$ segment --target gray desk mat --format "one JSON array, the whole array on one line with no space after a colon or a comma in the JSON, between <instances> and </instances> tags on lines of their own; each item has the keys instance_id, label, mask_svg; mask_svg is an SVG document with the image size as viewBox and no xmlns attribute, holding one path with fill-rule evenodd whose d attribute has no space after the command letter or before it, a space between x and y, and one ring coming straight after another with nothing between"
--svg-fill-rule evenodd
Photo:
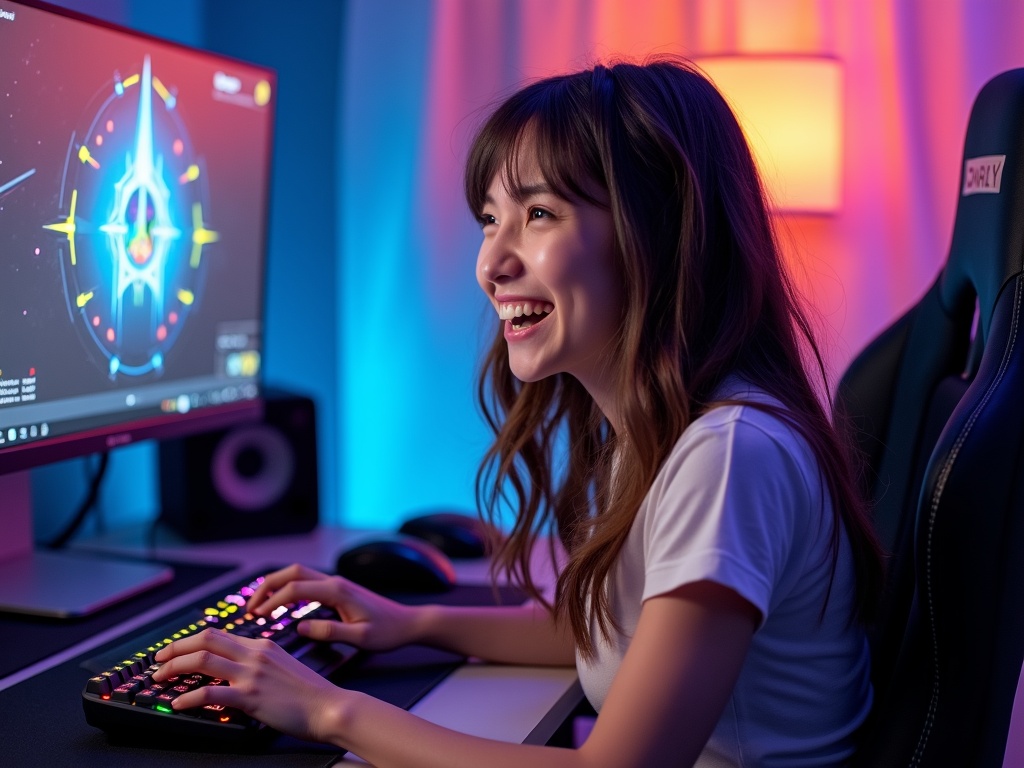
<instances>
[{"instance_id":1,"label":"gray desk mat","mask_svg":"<svg viewBox=\"0 0 1024 768\"><path fill-rule=\"evenodd\" d=\"M233 568L224 565L169 563L175 572L171 581L85 617L66 619L49 618L0 612L0 679L77 644L99 633L124 622L194 588L198 588Z\"/></svg>"}]
</instances>

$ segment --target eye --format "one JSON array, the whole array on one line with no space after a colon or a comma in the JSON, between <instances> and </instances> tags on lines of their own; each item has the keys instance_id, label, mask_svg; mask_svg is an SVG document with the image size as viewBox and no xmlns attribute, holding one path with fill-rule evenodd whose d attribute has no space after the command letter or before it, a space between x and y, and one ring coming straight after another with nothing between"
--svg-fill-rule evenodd
<instances>
[{"instance_id":1,"label":"eye","mask_svg":"<svg viewBox=\"0 0 1024 768\"><path fill-rule=\"evenodd\" d=\"M549 211L543 208L536 206L529 209L528 216L530 220L539 220L548 218L552 218L553 214Z\"/></svg>"},{"instance_id":2,"label":"eye","mask_svg":"<svg viewBox=\"0 0 1024 768\"><path fill-rule=\"evenodd\" d=\"M496 224L496 218L493 214L484 213L477 216L477 220L482 228L484 228L490 225Z\"/></svg>"}]
</instances>

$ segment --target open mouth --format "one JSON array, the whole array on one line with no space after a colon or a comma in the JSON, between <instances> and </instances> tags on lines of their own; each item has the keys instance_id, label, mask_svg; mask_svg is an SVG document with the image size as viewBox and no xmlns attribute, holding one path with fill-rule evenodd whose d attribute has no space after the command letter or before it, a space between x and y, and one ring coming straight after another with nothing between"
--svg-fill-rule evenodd
<instances>
[{"instance_id":1,"label":"open mouth","mask_svg":"<svg viewBox=\"0 0 1024 768\"><path fill-rule=\"evenodd\" d=\"M513 329L517 331L527 329L540 322L553 312L554 308L552 304L544 302L522 302L518 303L503 303L499 305L498 312L500 319L509 321Z\"/></svg>"}]
</instances>

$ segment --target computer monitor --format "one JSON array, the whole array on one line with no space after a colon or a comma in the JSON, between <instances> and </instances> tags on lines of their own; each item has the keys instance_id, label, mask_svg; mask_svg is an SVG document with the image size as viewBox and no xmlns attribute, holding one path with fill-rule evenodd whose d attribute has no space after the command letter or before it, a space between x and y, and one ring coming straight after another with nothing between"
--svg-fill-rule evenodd
<instances>
[{"instance_id":1,"label":"computer monitor","mask_svg":"<svg viewBox=\"0 0 1024 768\"><path fill-rule=\"evenodd\" d=\"M0 7L0 553L0 609L63 615L85 613L168 578L166 567L124 563L129 572L111 572L113 592L100 579L112 565L63 559L33 548L29 469L143 440L211 430L260 416L266 230L276 81L272 70L108 24L42 2L2 0ZM86 590L80 600L68 594L76 589Z\"/></svg>"}]
</instances>

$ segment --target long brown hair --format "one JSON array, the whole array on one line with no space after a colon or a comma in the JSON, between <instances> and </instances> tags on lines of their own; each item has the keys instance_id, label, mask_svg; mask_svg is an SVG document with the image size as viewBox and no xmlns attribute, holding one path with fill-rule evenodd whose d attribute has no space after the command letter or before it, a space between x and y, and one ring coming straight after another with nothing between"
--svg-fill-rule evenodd
<instances>
[{"instance_id":1,"label":"long brown hair","mask_svg":"<svg viewBox=\"0 0 1024 768\"><path fill-rule=\"evenodd\" d=\"M591 618L606 635L614 624L603 585L662 462L688 425L715 404L710 398L727 375L734 373L774 396L784 408L749 403L774 412L804 437L816 455L835 513L831 545L834 573L842 526L851 540L859 589L858 615L869 619L882 581L879 548L856 484L852 454L836 432L803 364L808 349L825 390L828 380L808 319L784 267L760 179L744 136L726 102L700 71L681 59L658 57L641 64L622 62L534 82L507 99L486 121L471 147L465 175L465 193L472 212L481 212L490 182L500 175L514 192L519 155L527 140L547 183L563 197L596 202L586 189L605 189L615 232L617 262L626 294L617 345L619 432L614 431L580 383L565 373L527 384L512 375L500 325L482 368L478 388L479 405L496 436L477 474L478 501L485 515L495 520L502 504L511 504L518 514L494 562L536 597L541 597L529 572L530 554L538 538L553 524L569 558L558 578L553 607L557 615L567 617L582 655L592 655Z\"/></svg>"}]
</instances>

